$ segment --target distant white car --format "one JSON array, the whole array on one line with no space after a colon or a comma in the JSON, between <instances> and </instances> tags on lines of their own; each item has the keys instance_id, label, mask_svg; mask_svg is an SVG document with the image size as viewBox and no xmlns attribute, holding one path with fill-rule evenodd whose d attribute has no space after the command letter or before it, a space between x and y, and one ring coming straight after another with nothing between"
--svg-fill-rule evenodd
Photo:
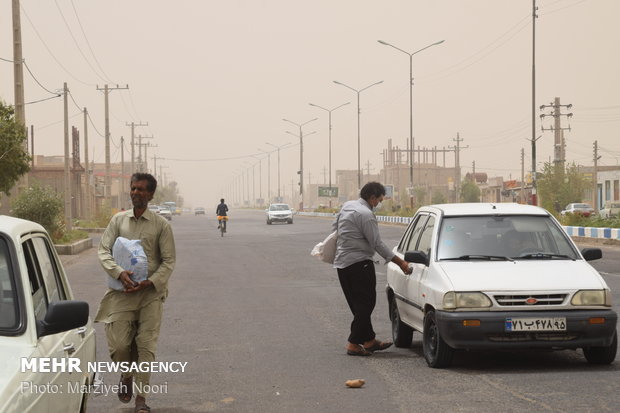
<instances>
[{"instance_id":1,"label":"distant white car","mask_svg":"<svg viewBox=\"0 0 620 413\"><path fill-rule=\"evenodd\" d=\"M160 215L169 221L173 220L172 219L172 215L173 215L171 211L168 207L164 206L160 206L159 212L159 216Z\"/></svg>"},{"instance_id":2,"label":"distant white car","mask_svg":"<svg viewBox=\"0 0 620 413\"><path fill-rule=\"evenodd\" d=\"M594 213L596 211L589 204L585 203L572 203L567 205L565 209L560 212L561 215L565 215L569 213L573 214L580 215L587 217Z\"/></svg>"},{"instance_id":3,"label":"distant white car","mask_svg":"<svg viewBox=\"0 0 620 413\"><path fill-rule=\"evenodd\" d=\"M601 218L609 218L616 217L620 215L620 201L607 201L604 206L605 207L601 209L599 213L600 213Z\"/></svg>"},{"instance_id":4,"label":"distant white car","mask_svg":"<svg viewBox=\"0 0 620 413\"><path fill-rule=\"evenodd\" d=\"M44 228L37 223L0 215L0 412L7 413L38 412L86 412L88 391L94 380L93 373L88 372L87 363L95 361L95 331L90 320L88 302L75 301L67 278L50 239ZM24 367L21 360L25 358L36 365L47 357L60 362L70 360L77 361L82 372L54 372L50 367L38 372L32 365Z\"/></svg>"},{"instance_id":5,"label":"distant white car","mask_svg":"<svg viewBox=\"0 0 620 413\"><path fill-rule=\"evenodd\" d=\"M269 208L266 211L267 218L266 221L269 226L274 222L285 222L289 224L293 224L293 212L288 204L278 203L280 204L270 204Z\"/></svg>"},{"instance_id":6,"label":"distant white car","mask_svg":"<svg viewBox=\"0 0 620 413\"><path fill-rule=\"evenodd\" d=\"M553 216L543 209L526 205L477 203L436 205L420 208L409 225L394 252L413 266L413 274L407 275L394 263L388 263L386 288L394 342L397 347L410 347L414 330L422 333L423 353L429 367L437 368L450 366L454 351L460 349L582 349L588 363L607 364L614 361L617 351L616 312L612 310L612 295L605 281L587 261L602 258L602 251L597 248L586 248L580 252Z\"/></svg>"}]
</instances>

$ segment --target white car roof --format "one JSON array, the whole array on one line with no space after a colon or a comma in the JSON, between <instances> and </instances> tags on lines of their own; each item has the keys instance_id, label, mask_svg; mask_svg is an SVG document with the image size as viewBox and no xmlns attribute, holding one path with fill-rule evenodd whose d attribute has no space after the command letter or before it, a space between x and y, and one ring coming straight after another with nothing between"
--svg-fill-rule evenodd
<instances>
[{"instance_id":1,"label":"white car roof","mask_svg":"<svg viewBox=\"0 0 620 413\"><path fill-rule=\"evenodd\" d=\"M457 203L453 204L444 204L432 205L420 208L420 211L426 211L439 212L445 216L460 216L483 215L528 215L547 216L550 214L544 209L539 207L514 203Z\"/></svg>"},{"instance_id":2,"label":"white car roof","mask_svg":"<svg viewBox=\"0 0 620 413\"><path fill-rule=\"evenodd\" d=\"M6 233L12 238L18 237L25 233L36 231L41 232L45 232L45 229L41 225L34 222L13 217L4 215L0 215L0 232Z\"/></svg>"}]
</instances>

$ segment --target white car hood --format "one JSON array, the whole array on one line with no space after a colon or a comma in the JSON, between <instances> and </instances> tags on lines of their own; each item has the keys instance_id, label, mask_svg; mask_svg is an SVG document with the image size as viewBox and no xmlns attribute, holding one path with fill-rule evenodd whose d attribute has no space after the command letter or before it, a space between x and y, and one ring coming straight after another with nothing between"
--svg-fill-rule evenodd
<instances>
[{"instance_id":1,"label":"white car hood","mask_svg":"<svg viewBox=\"0 0 620 413\"><path fill-rule=\"evenodd\" d=\"M567 260L517 260L513 262L505 261L477 261L437 262L438 266L452 284L454 291L504 291L547 290L551 291L564 290L599 289L606 287L600 275L587 262L580 260L575 261Z\"/></svg>"}]
</instances>

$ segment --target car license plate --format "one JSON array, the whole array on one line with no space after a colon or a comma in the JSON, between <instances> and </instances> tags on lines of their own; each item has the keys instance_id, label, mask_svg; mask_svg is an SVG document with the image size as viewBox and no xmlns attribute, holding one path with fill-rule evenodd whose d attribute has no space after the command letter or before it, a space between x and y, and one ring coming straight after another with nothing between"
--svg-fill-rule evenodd
<instances>
[{"instance_id":1,"label":"car license plate","mask_svg":"<svg viewBox=\"0 0 620 413\"><path fill-rule=\"evenodd\" d=\"M534 331L566 331L566 317L555 317L553 318L505 318L505 331L509 332Z\"/></svg>"}]
</instances>

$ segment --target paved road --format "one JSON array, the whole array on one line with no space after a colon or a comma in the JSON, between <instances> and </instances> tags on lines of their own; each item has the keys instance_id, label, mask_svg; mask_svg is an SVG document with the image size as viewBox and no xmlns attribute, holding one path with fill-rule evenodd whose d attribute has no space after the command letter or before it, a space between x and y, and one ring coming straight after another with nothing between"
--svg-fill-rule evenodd
<instances>
[{"instance_id":1,"label":"paved road","mask_svg":"<svg viewBox=\"0 0 620 413\"><path fill-rule=\"evenodd\" d=\"M228 233L222 239L217 231L214 217L176 216L173 221L178 254L177 268L171 281L158 353L159 360L189 362L186 373L160 373L153 376L152 384L168 383L166 394L152 396L149 400L154 413L215 412L418 412L619 412L620 361L605 367L588 365L580 352L530 353L457 353L453 368L446 370L429 369L423 359L419 334L415 335L412 349L391 349L368 358L345 356L344 347L351 318L334 271L308 254L312 246L329 232L330 219L297 217L293 225L266 225L260 212L232 210ZM65 259L75 295L90 302L93 314L104 291L104 276L97 263L95 248L76 257ZM620 301L620 248L605 248L605 258L596 264L614 291L616 312ZM378 265L378 305L373 315L378 338L389 338L390 326L384 292L385 266ZM114 395L91 399L89 411L131 413L130 405L121 405ZM388 245L396 245L405 227L381 225L382 236ZM103 326L97 325L98 359L108 360ZM363 377L368 383L361 389L347 389L344 381ZM105 384L116 384L118 377L106 373Z\"/></svg>"}]
</instances>

